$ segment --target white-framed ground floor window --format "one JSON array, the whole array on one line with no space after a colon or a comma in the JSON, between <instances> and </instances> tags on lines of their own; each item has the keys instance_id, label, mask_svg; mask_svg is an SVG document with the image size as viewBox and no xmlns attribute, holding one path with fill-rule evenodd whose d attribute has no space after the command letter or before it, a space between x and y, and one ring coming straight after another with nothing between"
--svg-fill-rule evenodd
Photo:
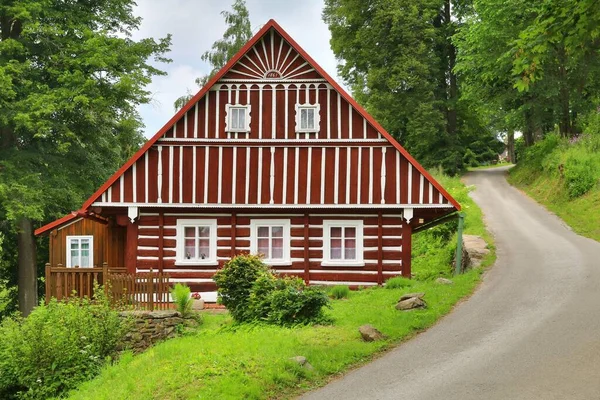
<instances>
[{"instance_id":1,"label":"white-framed ground floor window","mask_svg":"<svg viewBox=\"0 0 600 400\"><path fill-rule=\"evenodd\" d=\"M216 219L178 219L176 227L176 265L217 264L217 223Z\"/></svg>"},{"instance_id":2,"label":"white-framed ground floor window","mask_svg":"<svg viewBox=\"0 0 600 400\"><path fill-rule=\"evenodd\" d=\"M77 267L88 268L93 266L93 236L85 236L67 236L67 268Z\"/></svg>"},{"instance_id":3,"label":"white-framed ground floor window","mask_svg":"<svg viewBox=\"0 0 600 400\"><path fill-rule=\"evenodd\" d=\"M322 266L353 266L360 267L364 266L363 241L363 220L323 220L323 257Z\"/></svg>"},{"instance_id":4,"label":"white-framed ground floor window","mask_svg":"<svg viewBox=\"0 0 600 400\"><path fill-rule=\"evenodd\" d=\"M290 250L290 219L253 219L251 222L251 247L250 249L252 254L259 254L263 256L263 261L268 265L291 265Z\"/></svg>"}]
</instances>

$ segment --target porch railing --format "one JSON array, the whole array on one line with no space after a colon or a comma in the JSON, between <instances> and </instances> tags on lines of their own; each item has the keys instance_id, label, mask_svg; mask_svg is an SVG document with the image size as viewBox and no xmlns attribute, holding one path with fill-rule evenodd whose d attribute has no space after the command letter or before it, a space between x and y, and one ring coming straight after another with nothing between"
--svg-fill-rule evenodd
<instances>
[{"instance_id":1,"label":"porch railing","mask_svg":"<svg viewBox=\"0 0 600 400\"><path fill-rule=\"evenodd\" d=\"M115 267L109 268L106 262L102 267L84 268L67 268L59 264L55 267L46 263L46 281L45 290L46 304L53 296L59 300L75 296L93 298L95 282L103 286L113 304L142 309L152 310L169 308L170 299L169 294L170 288L169 275L156 272L128 274L125 268Z\"/></svg>"},{"instance_id":2,"label":"porch railing","mask_svg":"<svg viewBox=\"0 0 600 400\"><path fill-rule=\"evenodd\" d=\"M110 284L110 289L112 293L112 300L127 306L151 310L157 310L168 309L170 305L170 298L169 291L170 287L169 278L167 274L148 272L150 273L122 274L109 274Z\"/></svg>"}]
</instances>

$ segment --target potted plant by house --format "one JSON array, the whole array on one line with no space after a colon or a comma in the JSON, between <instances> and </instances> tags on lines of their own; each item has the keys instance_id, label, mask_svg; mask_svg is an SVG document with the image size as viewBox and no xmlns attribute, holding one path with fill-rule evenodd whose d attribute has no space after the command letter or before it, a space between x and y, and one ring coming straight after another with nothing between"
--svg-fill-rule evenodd
<instances>
[{"instance_id":1,"label":"potted plant by house","mask_svg":"<svg viewBox=\"0 0 600 400\"><path fill-rule=\"evenodd\" d=\"M193 292L191 296L193 300L192 310L200 310L204 309L204 301L201 297L200 293L196 292Z\"/></svg>"}]
</instances>

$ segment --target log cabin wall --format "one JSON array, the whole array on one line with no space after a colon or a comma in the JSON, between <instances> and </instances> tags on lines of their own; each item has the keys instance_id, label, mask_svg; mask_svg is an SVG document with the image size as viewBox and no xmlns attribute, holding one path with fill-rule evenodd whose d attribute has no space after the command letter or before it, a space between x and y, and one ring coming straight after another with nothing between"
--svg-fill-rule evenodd
<instances>
[{"instance_id":1,"label":"log cabin wall","mask_svg":"<svg viewBox=\"0 0 600 400\"><path fill-rule=\"evenodd\" d=\"M93 236L93 265L100 267L106 261L110 267L123 267L125 264L124 258L125 250L125 228L117 226L113 224L104 224L88 219L81 218L52 231L49 236L49 262L52 266L56 266L60 264L67 267L67 236Z\"/></svg>"},{"instance_id":2,"label":"log cabin wall","mask_svg":"<svg viewBox=\"0 0 600 400\"><path fill-rule=\"evenodd\" d=\"M402 274L403 244L403 223L400 215L381 214L381 241L379 234L379 215L375 213L358 216L354 214L289 213L236 213L234 218L232 213L198 213L191 210L190 212L172 213L164 212L162 218L164 222L162 241L159 232L160 213L143 213L139 216L137 271L162 270L170 274L173 281L185 282L198 291L209 291L217 289L211 277L231 256L233 247L235 254L250 253L251 220L278 219L290 220L290 246L291 266L272 266L273 270L284 275L299 276L311 284L346 284L354 287L375 285L395 276ZM178 219L217 219L217 262L213 265L176 265L176 227ZM363 224L363 250L365 266L361 267L343 266L322 266L323 256L323 222L325 220L361 220ZM304 223L308 214L308 241L305 240ZM235 232L232 232L232 221L235 221ZM232 247L232 237L236 239ZM308 260L304 258L307 250ZM410 248L403 248L410 253ZM162 242L162 255L160 248Z\"/></svg>"}]
</instances>

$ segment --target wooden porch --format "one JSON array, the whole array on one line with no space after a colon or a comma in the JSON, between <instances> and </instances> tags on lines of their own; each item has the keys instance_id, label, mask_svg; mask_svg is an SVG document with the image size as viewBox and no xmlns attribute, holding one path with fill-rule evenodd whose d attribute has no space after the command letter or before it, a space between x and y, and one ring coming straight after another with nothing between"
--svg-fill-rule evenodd
<instances>
[{"instance_id":1,"label":"wooden porch","mask_svg":"<svg viewBox=\"0 0 600 400\"><path fill-rule=\"evenodd\" d=\"M113 305L117 307L152 310L170 309L170 280L168 275L160 272L127 273L125 267L110 267L105 262L102 267L84 268L67 268L60 264L53 266L47 262L45 270L45 292L46 304L54 297L60 301L71 297L90 298L94 297L95 284L101 285Z\"/></svg>"}]
</instances>

